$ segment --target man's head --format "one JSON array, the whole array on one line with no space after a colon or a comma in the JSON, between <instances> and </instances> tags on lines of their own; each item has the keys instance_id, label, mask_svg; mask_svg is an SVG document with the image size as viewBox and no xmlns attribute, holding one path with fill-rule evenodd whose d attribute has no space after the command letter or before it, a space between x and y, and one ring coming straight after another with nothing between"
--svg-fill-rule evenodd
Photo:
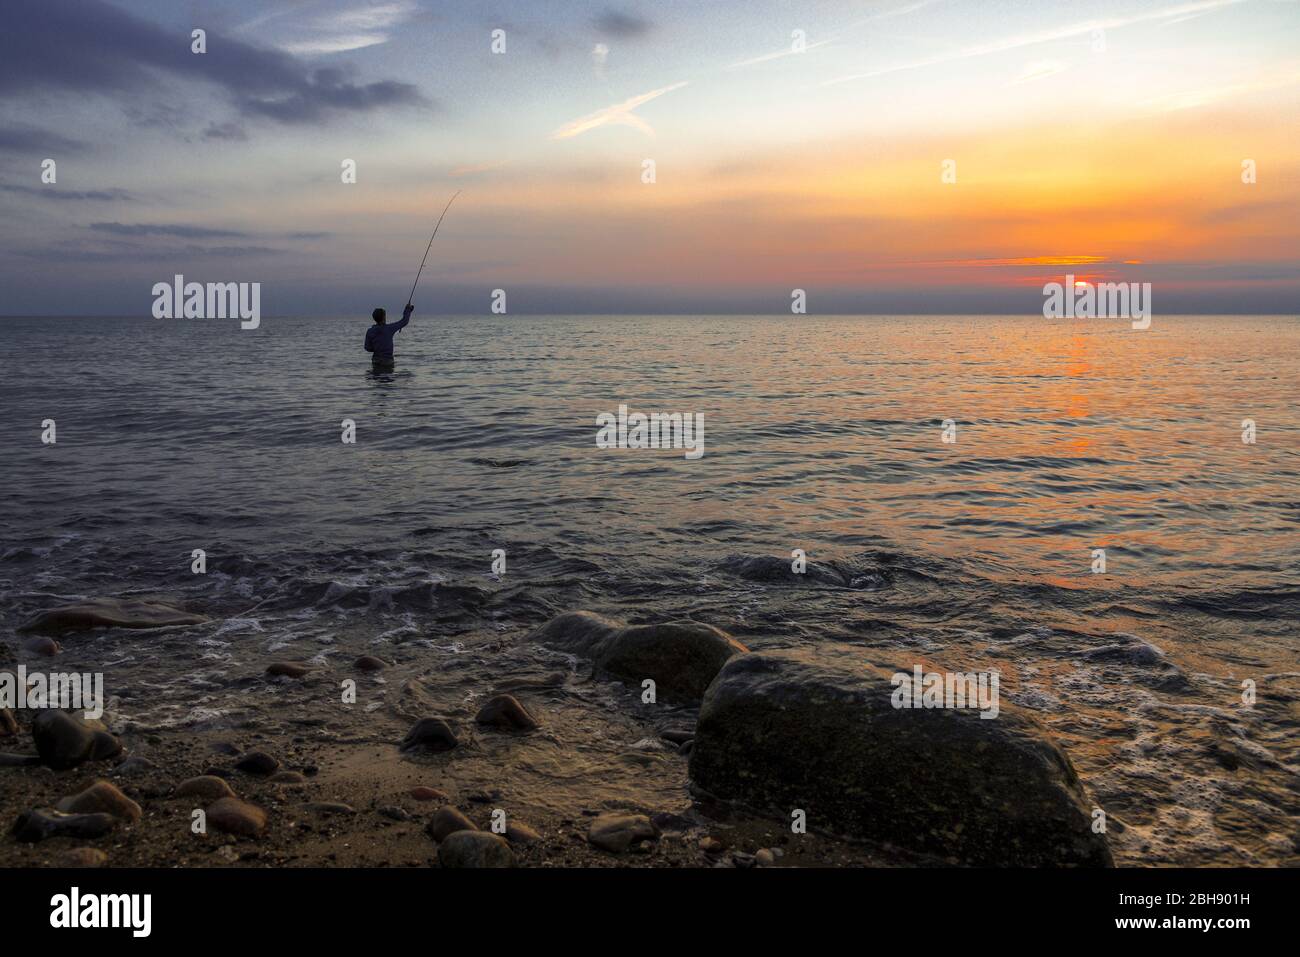
<instances>
[{"instance_id":1,"label":"man's head","mask_svg":"<svg viewBox=\"0 0 1300 957\"><path fill-rule=\"evenodd\" d=\"M382 308L376 308L372 313L372 319L377 323L384 324L386 319L386 311Z\"/></svg>"}]
</instances>

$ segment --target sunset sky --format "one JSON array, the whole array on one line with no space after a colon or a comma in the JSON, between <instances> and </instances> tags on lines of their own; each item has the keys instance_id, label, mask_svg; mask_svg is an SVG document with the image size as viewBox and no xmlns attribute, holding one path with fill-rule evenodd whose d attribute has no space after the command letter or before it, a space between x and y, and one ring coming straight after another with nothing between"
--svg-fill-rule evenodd
<instances>
[{"instance_id":1,"label":"sunset sky","mask_svg":"<svg viewBox=\"0 0 1300 957\"><path fill-rule=\"evenodd\" d=\"M270 3L155 0L6 0L0 11L0 314L149 314L155 281L260 281L266 314L367 313L375 304L400 309L436 216L454 189L464 190L438 238L416 302L426 312L487 312L493 288L506 288L511 312L786 312L793 287L807 290L809 312L1040 312L1043 284L1063 276L1152 282L1155 312L1295 312L1300 297L1300 3L1277 0L1010 2L1006 0L738 0L623 2L324 0ZM193 28L207 30L207 54L190 53ZM42 159L57 161L57 184L41 183ZM342 160L357 161L357 183L341 183ZM1254 160L1257 183L1242 183L1243 160ZM505 53L491 52L494 29L505 30ZM644 160L654 160L656 183L642 183ZM944 160L955 161L956 183L943 182Z\"/></svg>"}]
</instances>

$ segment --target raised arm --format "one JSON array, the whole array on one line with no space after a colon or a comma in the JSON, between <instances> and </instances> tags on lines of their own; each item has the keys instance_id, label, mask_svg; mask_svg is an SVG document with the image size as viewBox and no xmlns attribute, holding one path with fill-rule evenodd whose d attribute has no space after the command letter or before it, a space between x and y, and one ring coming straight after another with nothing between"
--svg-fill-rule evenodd
<instances>
[{"instance_id":1,"label":"raised arm","mask_svg":"<svg viewBox=\"0 0 1300 957\"><path fill-rule=\"evenodd\" d=\"M394 332L404 327L408 324L414 308L409 302L404 309L403 318L393 325Z\"/></svg>"}]
</instances>

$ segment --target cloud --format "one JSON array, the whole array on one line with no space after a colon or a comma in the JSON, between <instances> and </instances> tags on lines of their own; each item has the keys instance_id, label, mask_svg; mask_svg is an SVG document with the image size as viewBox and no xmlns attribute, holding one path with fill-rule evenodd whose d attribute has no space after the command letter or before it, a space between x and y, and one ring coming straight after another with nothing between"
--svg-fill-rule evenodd
<instances>
[{"instance_id":1,"label":"cloud","mask_svg":"<svg viewBox=\"0 0 1300 957\"><path fill-rule=\"evenodd\" d=\"M98 0L5 0L5 28L0 33L0 99L16 99L32 93L107 94L155 93L164 84L185 81L210 84L224 94L243 117L264 117L283 123L317 122L337 113L368 112L394 106L425 105L429 102L414 85L392 81L359 84L349 81L340 70L314 69L284 51L262 49L209 31L206 54L191 53L188 36L161 27Z\"/></svg>"},{"instance_id":2,"label":"cloud","mask_svg":"<svg viewBox=\"0 0 1300 957\"><path fill-rule=\"evenodd\" d=\"M653 135L653 129L642 119L633 112L636 108L657 98L687 85L687 80L639 95L574 120L561 126L551 133L550 139L563 139L570 138L606 125L624 125L633 127L648 135Z\"/></svg>"},{"instance_id":3,"label":"cloud","mask_svg":"<svg viewBox=\"0 0 1300 957\"><path fill-rule=\"evenodd\" d=\"M250 235L246 232L176 224L125 224L118 222L97 222L90 225L90 229L122 236L163 236L192 239L246 238Z\"/></svg>"},{"instance_id":4,"label":"cloud","mask_svg":"<svg viewBox=\"0 0 1300 957\"><path fill-rule=\"evenodd\" d=\"M203 131L203 138L211 140L246 141L249 137L242 125L232 122L212 123Z\"/></svg>"},{"instance_id":5,"label":"cloud","mask_svg":"<svg viewBox=\"0 0 1300 957\"><path fill-rule=\"evenodd\" d=\"M828 80L821 86L830 86L852 81L871 78L976 57L1018 49L1039 44L1089 35L1098 30L1118 29L1142 23L1209 12L1225 7L1240 4L1246 0L1203 0L1198 2L1122 17L1116 17L1080 22L1038 33L1017 35L928 58Z\"/></svg>"},{"instance_id":6,"label":"cloud","mask_svg":"<svg viewBox=\"0 0 1300 957\"><path fill-rule=\"evenodd\" d=\"M650 22L636 15L608 9L593 20L594 25L604 34L620 39L635 39L646 35L652 28Z\"/></svg>"},{"instance_id":7,"label":"cloud","mask_svg":"<svg viewBox=\"0 0 1300 957\"><path fill-rule=\"evenodd\" d=\"M366 48L388 42L392 36L390 31L408 18L417 9L412 2L394 2L348 9L320 16L309 22L306 37L281 43L280 47L291 54L309 56L330 54Z\"/></svg>"},{"instance_id":8,"label":"cloud","mask_svg":"<svg viewBox=\"0 0 1300 957\"><path fill-rule=\"evenodd\" d=\"M136 202L136 198L125 189L111 188L100 190L71 190L63 189L53 184L41 187L33 187L4 183L0 183L0 190L17 194L62 201L74 200L93 201L119 201Z\"/></svg>"},{"instance_id":9,"label":"cloud","mask_svg":"<svg viewBox=\"0 0 1300 957\"><path fill-rule=\"evenodd\" d=\"M85 142L33 127L7 124L0 128L0 151L15 152L38 151L48 155L54 153L81 153L89 146Z\"/></svg>"}]
</instances>

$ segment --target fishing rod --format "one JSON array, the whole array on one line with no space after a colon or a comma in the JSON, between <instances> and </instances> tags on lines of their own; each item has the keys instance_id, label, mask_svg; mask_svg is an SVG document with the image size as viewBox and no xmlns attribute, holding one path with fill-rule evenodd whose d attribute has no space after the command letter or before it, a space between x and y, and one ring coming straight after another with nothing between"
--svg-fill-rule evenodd
<instances>
[{"instance_id":1,"label":"fishing rod","mask_svg":"<svg viewBox=\"0 0 1300 957\"><path fill-rule=\"evenodd\" d=\"M408 305L412 302L413 295L426 262L428 254L441 223L452 203L459 194L461 190L457 190L448 202L437 222L423 258L410 294L408 296Z\"/></svg>"}]
</instances>

